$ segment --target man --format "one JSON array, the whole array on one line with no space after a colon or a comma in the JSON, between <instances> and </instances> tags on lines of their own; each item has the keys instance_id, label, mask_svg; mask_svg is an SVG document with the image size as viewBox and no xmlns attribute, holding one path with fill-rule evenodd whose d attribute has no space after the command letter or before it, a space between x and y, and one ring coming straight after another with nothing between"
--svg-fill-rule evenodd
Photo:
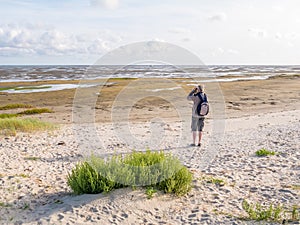
<instances>
[{"instance_id":1,"label":"man","mask_svg":"<svg viewBox=\"0 0 300 225\"><path fill-rule=\"evenodd\" d=\"M204 116L199 116L197 112L197 106L203 102L200 100L202 99L206 98L206 94L203 91L203 86L201 85L199 85L193 89L189 94L187 97L188 100L190 100L194 102L192 110L192 120L191 125L193 140L193 144L192 142L191 146L196 146L196 141L197 131L198 133L198 142L197 146L199 147L201 146L202 132L204 125ZM201 98L200 97L199 95L201 95Z\"/></svg>"}]
</instances>

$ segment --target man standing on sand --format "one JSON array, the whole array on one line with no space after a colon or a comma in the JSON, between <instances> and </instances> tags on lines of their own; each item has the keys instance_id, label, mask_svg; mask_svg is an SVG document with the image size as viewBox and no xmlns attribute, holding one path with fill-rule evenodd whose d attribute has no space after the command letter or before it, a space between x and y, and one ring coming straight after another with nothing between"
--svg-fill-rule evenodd
<instances>
[{"instance_id":1,"label":"man standing on sand","mask_svg":"<svg viewBox=\"0 0 300 225\"><path fill-rule=\"evenodd\" d=\"M187 99L192 101L194 102L192 110L192 120L191 125L193 140L193 144L192 142L191 146L196 146L196 142L197 130L198 132L198 137L199 137L197 146L199 147L201 146L202 132L204 125L204 116L199 116L197 112L197 106L202 103L200 100L206 98L206 94L203 91L203 86L201 85L199 85L193 89L189 94L187 97ZM200 96L201 94L201 99L200 98L199 94Z\"/></svg>"}]
</instances>

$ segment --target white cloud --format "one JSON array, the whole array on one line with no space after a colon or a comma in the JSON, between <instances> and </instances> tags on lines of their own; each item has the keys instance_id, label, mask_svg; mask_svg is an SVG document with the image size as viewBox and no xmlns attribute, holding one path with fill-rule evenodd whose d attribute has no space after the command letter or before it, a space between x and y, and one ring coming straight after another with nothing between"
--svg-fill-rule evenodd
<instances>
[{"instance_id":1,"label":"white cloud","mask_svg":"<svg viewBox=\"0 0 300 225\"><path fill-rule=\"evenodd\" d=\"M217 48L212 51L212 55L214 56L223 55L238 55L239 53L239 51L234 49L225 49L220 47L218 48Z\"/></svg>"},{"instance_id":2,"label":"white cloud","mask_svg":"<svg viewBox=\"0 0 300 225\"><path fill-rule=\"evenodd\" d=\"M275 35L275 39L279 39L278 40L282 39L283 35L281 33L277 32Z\"/></svg>"},{"instance_id":3,"label":"white cloud","mask_svg":"<svg viewBox=\"0 0 300 225\"><path fill-rule=\"evenodd\" d=\"M31 28L27 26L22 27L7 25L0 25L0 55L4 56L21 56L36 55L43 56L75 55L85 54L90 55L92 54L97 55L101 55L108 51L122 40L119 36L115 35L108 31L104 31L93 36L77 35L72 35L53 29L38 29L37 27Z\"/></svg>"},{"instance_id":4,"label":"white cloud","mask_svg":"<svg viewBox=\"0 0 300 225\"><path fill-rule=\"evenodd\" d=\"M208 15L208 19L207 17L208 21L213 22L218 22L225 21L227 19L227 15L224 13L216 13L214 14L213 14L209 16Z\"/></svg>"},{"instance_id":5,"label":"white cloud","mask_svg":"<svg viewBox=\"0 0 300 225\"><path fill-rule=\"evenodd\" d=\"M226 51L230 54L236 55L239 54L239 51L238 51L234 49L229 49Z\"/></svg>"},{"instance_id":6,"label":"white cloud","mask_svg":"<svg viewBox=\"0 0 300 225\"><path fill-rule=\"evenodd\" d=\"M90 5L93 6L98 6L103 7L107 9L115 9L119 7L119 0L90 0Z\"/></svg>"},{"instance_id":7,"label":"white cloud","mask_svg":"<svg viewBox=\"0 0 300 225\"><path fill-rule=\"evenodd\" d=\"M274 5L271 7L273 11L274 10L276 12L281 12L279 13L284 12L284 8L280 5Z\"/></svg>"},{"instance_id":8,"label":"white cloud","mask_svg":"<svg viewBox=\"0 0 300 225\"><path fill-rule=\"evenodd\" d=\"M285 46L292 47L294 47L296 41L299 36L298 34L293 32L289 33L282 33L278 32L274 35L276 42L277 40L279 44L280 43Z\"/></svg>"},{"instance_id":9,"label":"white cloud","mask_svg":"<svg viewBox=\"0 0 300 225\"><path fill-rule=\"evenodd\" d=\"M166 40L158 38L153 38L152 41L157 42L166 42Z\"/></svg>"},{"instance_id":10,"label":"white cloud","mask_svg":"<svg viewBox=\"0 0 300 225\"><path fill-rule=\"evenodd\" d=\"M177 27L175 28L170 28L168 31L168 32L176 34L184 34L192 32L188 29L184 28Z\"/></svg>"},{"instance_id":11,"label":"white cloud","mask_svg":"<svg viewBox=\"0 0 300 225\"><path fill-rule=\"evenodd\" d=\"M188 37L186 37L182 39L182 42L188 42L192 41L192 38Z\"/></svg>"},{"instance_id":12,"label":"white cloud","mask_svg":"<svg viewBox=\"0 0 300 225\"><path fill-rule=\"evenodd\" d=\"M249 31L251 36L257 38L266 38L268 35L267 31L262 29L256 28L249 28L248 31Z\"/></svg>"}]
</instances>

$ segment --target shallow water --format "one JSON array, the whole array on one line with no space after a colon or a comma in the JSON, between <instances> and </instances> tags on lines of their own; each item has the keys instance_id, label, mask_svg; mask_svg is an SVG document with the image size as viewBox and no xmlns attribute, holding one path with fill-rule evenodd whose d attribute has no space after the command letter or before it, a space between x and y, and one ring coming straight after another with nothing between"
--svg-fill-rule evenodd
<instances>
[{"instance_id":1,"label":"shallow water","mask_svg":"<svg viewBox=\"0 0 300 225\"><path fill-rule=\"evenodd\" d=\"M291 75L300 74L300 66L281 66L241 65L222 65L200 66L181 66L159 65L140 65L118 66L98 66L76 65L57 65L25 66L22 65L18 66L0 66L0 82L40 81L43 80L76 80L87 79L110 78L162 78L219 78L223 81L234 81L242 77L245 79L265 79L272 76L281 75ZM207 82L212 82L208 80Z\"/></svg>"}]
</instances>

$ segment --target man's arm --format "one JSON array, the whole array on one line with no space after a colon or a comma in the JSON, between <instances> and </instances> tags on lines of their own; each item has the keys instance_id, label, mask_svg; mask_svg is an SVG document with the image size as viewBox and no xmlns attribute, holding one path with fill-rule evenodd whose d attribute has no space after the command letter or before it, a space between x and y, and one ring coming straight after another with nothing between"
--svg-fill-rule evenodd
<instances>
[{"instance_id":1,"label":"man's arm","mask_svg":"<svg viewBox=\"0 0 300 225\"><path fill-rule=\"evenodd\" d=\"M189 94L187 97L188 100L190 100L194 101L197 96L194 96L195 90L194 88Z\"/></svg>"}]
</instances>

